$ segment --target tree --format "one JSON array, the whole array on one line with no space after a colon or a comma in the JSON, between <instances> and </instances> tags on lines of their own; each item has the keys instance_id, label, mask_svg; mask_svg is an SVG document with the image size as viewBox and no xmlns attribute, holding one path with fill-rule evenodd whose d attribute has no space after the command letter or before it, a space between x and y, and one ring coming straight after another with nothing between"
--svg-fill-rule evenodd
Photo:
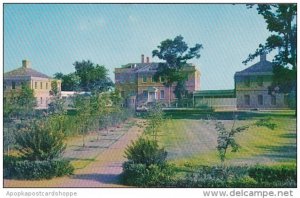
<instances>
[{"instance_id":1,"label":"tree","mask_svg":"<svg viewBox=\"0 0 300 198\"><path fill-rule=\"evenodd\" d=\"M79 89L80 81L80 77L73 72L66 75L61 74L63 73L58 73L54 74L55 79L59 79L62 80L62 85L61 89L64 91L75 91Z\"/></svg>"},{"instance_id":2,"label":"tree","mask_svg":"<svg viewBox=\"0 0 300 198\"><path fill-rule=\"evenodd\" d=\"M148 125L145 130L146 133L150 133L153 137L154 141L157 141L157 137L159 132L160 132L160 128L164 120L164 113L161 104L157 103L156 103L149 109L148 113L148 117L147 122L148 120Z\"/></svg>"},{"instance_id":3,"label":"tree","mask_svg":"<svg viewBox=\"0 0 300 198\"><path fill-rule=\"evenodd\" d=\"M94 91L99 92L108 91L113 85L112 81L111 80L107 75L108 75L108 70L102 65L95 64L88 60L89 61L84 60L80 62L76 61L73 65L75 66L75 73L80 79L80 86L81 90L86 91Z\"/></svg>"},{"instance_id":4,"label":"tree","mask_svg":"<svg viewBox=\"0 0 300 198\"><path fill-rule=\"evenodd\" d=\"M215 119L211 119L215 121L215 127L218 132L217 144L218 142L217 148L221 162L224 163L225 161L227 152L229 148L231 148L231 152L236 152L240 149L240 145L236 142L235 137L236 134L242 132L246 130L252 126L263 127L265 127L271 130L274 130L277 126L276 124L272 123L271 118L266 118L260 119L254 123L237 127L235 127L237 119L237 115L234 115L233 119L233 123L231 129L227 129L224 124L220 121L216 121Z\"/></svg>"},{"instance_id":5,"label":"tree","mask_svg":"<svg viewBox=\"0 0 300 198\"><path fill-rule=\"evenodd\" d=\"M87 134L89 130L89 127L91 123L93 120L89 118L91 118L91 113L92 111L90 103L90 97L88 96L81 95L77 95L75 98L76 117L76 120L79 128L82 135L82 146L85 147L85 137Z\"/></svg>"},{"instance_id":6,"label":"tree","mask_svg":"<svg viewBox=\"0 0 300 198\"><path fill-rule=\"evenodd\" d=\"M183 71L183 67L186 65L188 60L195 58L200 58L200 50L204 47L200 44L197 44L193 47L189 48L186 42L183 41L184 38L180 35L173 39L167 39L161 42L159 46L157 46L158 49L152 51L152 56L161 59L165 61L165 63L160 63L154 78L157 81L160 77L164 79L164 85L170 88L173 83L177 83L174 93L179 100L183 98L185 94L184 82L187 78L187 72Z\"/></svg>"},{"instance_id":7,"label":"tree","mask_svg":"<svg viewBox=\"0 0 300 198\"><path fill-rule=\"evenodd\" d=\"M34 111L34 107L36 106L36 100L34 96L34 91L24 84L23 86L22 84L21 90L12 90L9 98L8 96L4 102L4 117L7 119L11 119L12 117L27 118L31 117Z\"/></svg>"},{"instance_id":8,"label":"tree","mask_svg":"<svg viewBox=\"0 0 300 198\"><path fill-rule=\"evenodd\" d=\"M249 4L247 8L253 8L255 5L259 15L263 16L267 24L267 29L272 33L267 39L265 44L259 44L259 46L253 54L249 54L248 58L242 62L245 64L252 60L256 57L263 53L271 52L276 49L279 50L273 61L274 66L273 69L273 73L274 73L272 85L270 88L270 92L278 92L285 93L296 92L296 78L297 56L296 52L297 46L297 26L296 22L297 8L297 4Z\"/></svg>"},{"instance_id":9,"label":"tree","mask_svg":"<svg viewBox=\"0 0 300 198\"><path fill-rule=\"evenodd\" d=\"M58 95L58 85L57 80L53 80L52 82L51 80L51 92L50 90L51 94L51 95L56 96Z\"/></svg>"}]
</instances>

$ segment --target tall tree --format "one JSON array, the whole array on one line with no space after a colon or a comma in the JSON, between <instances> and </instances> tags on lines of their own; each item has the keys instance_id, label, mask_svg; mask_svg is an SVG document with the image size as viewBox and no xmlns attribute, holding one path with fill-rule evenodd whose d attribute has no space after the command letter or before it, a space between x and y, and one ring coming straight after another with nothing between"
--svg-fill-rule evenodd
<instances>
[{"instance_id":1,"label":"tall tree","mask_svg":"<svg viewBox=\"0 0 300 198\"><path fill-rule=\"evenodd\" d=\"M173 83L176 83L177 88L175 89L174 93L179 100L185 95L185 91L184 82L187 78L187 73L183 71L183 67L186 65L188 60L195 58L200 58L200 50L204 47L200 44L197 44L193 47L189 48L186 42L183 41L184 38L180 35L173 39L167 39L161 42L159 46L157 46L158 49L152 51L152 56L161 59L165 61L164 63L160 63L157 71L154 77L155 80L158 80L160 76L164 80L164 84L170 88Z\"/></svg>"},{"instance_id":2,"label":"tall tree","mask_svg":"<svg viewBox=\"0 0 300 198\"><path fill-rule=\"evenodd\" d=\"M265 20L267 24L267 29L272 33L267 39L265 44L259 44L259 46L253 54L249 54L248 58L242 62L245 64L252 60L256 57L263 53L270 52L276 49L278 52L273 61L274 65L273 69L273 73L274 73L272 86L270 88L271 91L286 93L290 93L291 91L296 92L296 80L297 56L296 52L297 46L297 26L296 22L297 8L297 4L249 4L248 8L256 7L258 14L262 15Z\"/></svg>"}]
</instances>

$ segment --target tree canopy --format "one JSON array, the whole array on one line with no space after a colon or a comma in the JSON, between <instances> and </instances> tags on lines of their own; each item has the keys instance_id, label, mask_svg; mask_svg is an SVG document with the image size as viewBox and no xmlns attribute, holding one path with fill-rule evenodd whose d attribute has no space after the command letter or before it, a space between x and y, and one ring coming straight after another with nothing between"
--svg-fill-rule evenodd
<instances>
[{"instance_id":1,"label":"tree canopy","mask_svg":"<svg viewBox=\"0 0 300 198\"><path fill-rule=\"evenodd\" d=\"M188 60L195 58L200 58L200 51L203 47L202 44L195 44L195 46L189 48L187 43L183 40L183 36L179 35L172 39L167 39L161 42L159 46L156 47L159 48L152 51L152 56L160 59L165 61L164 63L160 63L157 71L154 77L156 81L160 77L164 79L164 83L166 86L170 86L174 83L178 83L174 93L179 100L183 97L186 89L183 82L187 79L187 73L182 70L184 65L186 65Z\"/></svg>"},{"instance_id":2,"label":"tree canopy","mask_svg":"<svg viewBox=\"0 0 300 198\"><path fill-rule=\"evenodd\" d=\"M58 73L54 74L54 77L62 80L62 90L65 91L86 91L99 92L108 91L113 86L113 82L112 81L108 76L108 70L102 65L95 64L88 60L84 60L80 62L78 61L77 61L73 64L75 68L75 72L64 75L62 73Z\"/></svg>"},{"instance_id":3,"label":"tree canopy","mask_svg":"<svg viewBox=\"0 0 300 198\"><path fill-rule=\"evenodd\" d=\"M296 52L297 46L297 26L296 22L297 8L297 4L248 4L248 8L256 7L258 14L262 15L265 20L267 24L267 29L272 33L266 40L266 44L259 44L259 46L253 54L249 54L248 58L242 62L245 64L252 60L256 57L263 53L267 53L272 51L276 49L278 52L273 61L274 65L273 70L274 74L272 86L269 88L273 89L277 87L279 92L287 93L293 90L296 90L296 64L297 56Z\"/></svg>"}]
</instances>

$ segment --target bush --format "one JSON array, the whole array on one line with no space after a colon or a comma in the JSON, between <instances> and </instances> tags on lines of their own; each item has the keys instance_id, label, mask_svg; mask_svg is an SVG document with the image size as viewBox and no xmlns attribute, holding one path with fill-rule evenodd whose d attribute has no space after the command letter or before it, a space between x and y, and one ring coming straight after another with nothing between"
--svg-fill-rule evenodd
<instances>
[{"instance_id":1,"label":"bush","mask_svg":"<svg viewBox=\"0 0 300 198\"><path fill-rule=\"evenodd\" d=\"M248 167L239 166L219 167L220 166L206 167L208 166L201 167L191 173L187 173L183 179L177 181L175 185L177 187L211 187L215 188L224 187L234 187L232 188L241 187L261 187L275 188L278 187L297 187L296 170L296 166L265 166L261 165L248 168Z\"/></svg>"},{"instance_id":2,"label":"bush","mask_svg":"<svg viewBox=\"0 0 300 198\"><path fill-rule=\"evenodd\" d=\"M74 170L73 166L70 165L69 161L61 160L55 159L57 160L33 161L23 160L20 158L8 156L4 156L4 178L24 179L31 180L50 179L54 177L58 177L72 174Z\"/></svg>"},{"instance_id":3,"label":"bush","mask_svg":"<svg viewBox=\"0 0 300 198\"><path fill-rule=\"evenodd\" d=\"M176 186L179 187L208 187L212 188L221 187L230 187L230 181L234 181L242 177L246 174L247 174L247 168L245 167L233 167L215 166L209 167L211 166L202 166L190 173L187 173L184 179L178 180Z\"/></svg>"},{"instance_id":4,"label":"bush","mask_svg":"<svg viewBox=\"0 0 300 198\"><path fill-rule=\"evenodd\" d=\"M19 147L17 148L21 155L24 160L31 160L36 161L50 160L59 157L66 147L66 145L64 142L64 134L59 131L54 130L50 127L46 126L51 124L49 123L43 121L36 121L28 126L23 128L18 134L16 138L16 142Z\"/></svg>"},{"instance_id":5,"label":"bush","mask_svg":"<svg viewBox=\"0 0 300 198\"><path fill-rule=\"evenodd\" d=\"M255 187L261 187L259 186L257 181L251 177L247 175L246 176L235 178L231 180L228 181L228 185L227 186L235 188L242 187L248 187L246 188Z\"/></svg>"},{"instance_id":6,"label":"bush","mask_svg":"<svg viewBox=\"0 0 300 198\"><path fill-rule=\"evenodd\" d=\"M175 171L173 166L166 163L166 164L162 165L152 164L148 166L144 164L138 163L140 164L136 164L132 162L125 162L123 165L122 182L127 185L142 187L165 187L172 186L174 182L174 179Z\"/></svg>"},{"instance_id":7,"label":"bush","mask_svg":"<svg viewBox=\"0 0 300 198\"><path fill-rule=\"evenodd\" d=\"M128 160L133 162L135 164L144 164L147 166L149 166L153 164L159 165L163 165L166 161L167 153L163 148L159 148L157 141L143 138L139 138L137 141L132 143L132 145L128 146L125 152L125 154Z\"/></svg>"},{"instance_id":8,"label":"bush","mask_svg":"<svg viewBox=\"0 0 300 198\"><path fill-rule=\"evenodd\" d=\"M283 166L285 165L279 166L258 166L260 165L252 167L249 170L249 176L253 178L257 181L261 183L268 182L273 182L277 181L281 182L289 180L292 181L297 181L297 171L296 166Z\"/></svg>"}]
</instances>

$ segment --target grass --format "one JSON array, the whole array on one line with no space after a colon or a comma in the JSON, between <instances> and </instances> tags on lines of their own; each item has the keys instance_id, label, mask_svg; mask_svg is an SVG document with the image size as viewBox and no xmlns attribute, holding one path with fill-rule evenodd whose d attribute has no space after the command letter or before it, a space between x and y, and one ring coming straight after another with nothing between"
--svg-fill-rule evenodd
<instances>
[{"instance_id":1,"label":"grass","mask_svg":"<svg viewBox=\"0 0 300 198\"><path fill-rule=\"evenodd\" d=\"M234 153L229 151L226 157L226 163L231 165L262 164L270 165L291 164L296 164L296 119L293 111L278 111L274 112L239 112L238 117L237 126L253 123L260 118L265 118L270 117L277 127L273 130L263 127L252 126L246 131L236 135L236 140L241 146L240 150ZM178 113L173 118L166 121L162 127L160 135L158 136L161 146L165 147L168 152L168 157L169 161L179 166L215 165L220 163L217 150L217 132L214 126L214 121L207 120L207 114L199 114L195 115L191 118L186 119L185 113L182 114ZM232 112L215 112L213 116L225 123L225 126L231 127L232 123Z\"/></svg>"}]
</instances>

